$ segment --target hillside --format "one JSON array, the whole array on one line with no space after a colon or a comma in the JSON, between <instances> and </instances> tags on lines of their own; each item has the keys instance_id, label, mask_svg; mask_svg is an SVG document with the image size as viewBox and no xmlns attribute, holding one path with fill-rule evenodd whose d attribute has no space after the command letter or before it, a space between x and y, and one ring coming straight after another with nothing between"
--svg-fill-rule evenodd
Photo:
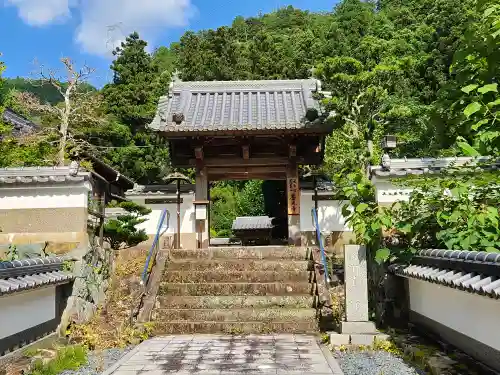
<instances>
[{"instance_id":1,"label":"hillside","mask_svg":"<svg viewBox=\"0 0 500 375\"><path fill-rule=\"evenodd\" d=\"M31 80L21 77L15 78L6 78L4 81L4 88L7 90L14 89L20 91L33 93L35 95L43 102L49 103L54 105L62 101L62 98L58 91L50 84L35 80ZM96 91L96 88L89 84L83 84L81 87L82 90L87 91ZM66 83L61 83L62 88L66 87Z\"/></svg>"}]
</instances>

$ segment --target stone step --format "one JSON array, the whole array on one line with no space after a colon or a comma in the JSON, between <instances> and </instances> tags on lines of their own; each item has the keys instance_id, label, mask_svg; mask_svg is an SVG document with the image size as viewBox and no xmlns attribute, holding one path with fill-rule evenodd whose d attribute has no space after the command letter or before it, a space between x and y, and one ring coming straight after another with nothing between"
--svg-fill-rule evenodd
<instances>
[{"instance_id":1,"label":"stone step","mask_svg":"<svg viewBox=\"0 0 500 375\"><path fill-rule=\"evenodd\" d=\"M228 296L239 295L237 296L250 295L258 296L267 295L279 296L294 295L302 295L315 293L314 285L307 282L283 283L284 282L274 283L174 283L162 282L160 286L159 295L196 296Z\"/></svg>"},{"instance_id":2,"label":"stone step","mask_svg":"<svg viewBox=\"0 0 500 375\"><path fill-rule=\"evenodd\" d=\"M190 322L182 321L172 321L168 322L162 321L156 321L154 327L154 335L179 334L191 334L195 333L200 334L234 334L238 335L245 334L274 333L316 333L318 330L317 323L313 320L309 321L287 322L281 322L277 321L271 322L225 322L203 321L194 321Z\"/></svg>"},{"instance_id":3,"label":"stone step","mask_svg":"<svg viewBox=\"0 0 500 375\"><path fill-rule=\"evenodd\" d=\"M273 308L260 308L256 309L240 308L229 308L227 309L156 309L153 313L152 318L157 321L208 321L239 322L243 321L262 322L282 321L283 322L292 321L294 322L308 320L315 320L316 312L313 308L305 309Z\"/></svg>"},{"instance_id":4,"label":"stone step","mask_svg":"<svg viewBox=\"0 0 500 375\"><path fill-rule=\"evenodd\" d=\"M287 296L158 296L156 304L157 308L199 309L212 308L212 309L231 308L274 308L278 307L289 308L309 308L313 307L314 303L313 297L309 295L291 295Z\"/></svg>"},{"instance_id":5,"label":"stone step","mask_svg":"<svg viewBox=\"0 0 500 375\"><path fill-rule=\"evenodd\" d=\"M202 259L191 259L171 259L167 266L169 271L198 271L226 269L237 271L273 271L277 272L286 271L305 271L312 270L312 265L309 261L295 260L265 260L243 259L216 259L212 260Z\"/></svg>"},{"instance_id":6,"label":"stone step","mask_svg":"<svg viewBox=\"0 0 500 375\"><path fill-rule=\"evenodd\" d=\"M237 271L230 269L218 269L220 270L206 271L166 271L163 276L162 280L166 282L177 283L195 283L218 282L241 282L254 283L258 282L262 283L277 282L285 282L308 281L310 276L309 271L284 271L280 272L258 271Z\"/></svg>"},{"instance_id":7,"label":"stone step","mask_svg":"<svg viewBox=\"0 0 500 375\"><path fill-rule=\"evenodd\" d=\"M170 255L172 259L187 259L191 258L200 259L255 259L278 260L282 259L295 260L302 260L304 261L309 259L309 252L308 248L292 247L261 246L263 247L226 247L190 250L179 249L171 250Z\"/></svg>"}]
</instances>

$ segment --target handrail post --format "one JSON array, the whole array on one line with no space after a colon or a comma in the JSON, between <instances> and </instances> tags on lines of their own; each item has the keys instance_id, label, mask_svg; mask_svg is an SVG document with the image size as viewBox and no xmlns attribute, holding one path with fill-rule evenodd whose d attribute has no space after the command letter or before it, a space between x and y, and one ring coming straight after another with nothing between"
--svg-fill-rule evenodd
<instances>
[{"instance_id":1,"label":"handrail post","mask_svg":"<svg viewBox=\"0 0 500 375\"><path fill-rule=\"evenodd\" d=\"M326 255L321 235L318 218L317 212L315 208L312 208L312 212L315 225L316 232L318 243L318 245L320 249L321 259L323 264L325 275L326 288L330 285L330 281L327 262L326 257Z\"/></svg>"},{"instance_id":2,"label":"handrail post","mask_svg":"<svg viewBox=\"0 0 500 375\"><path fill-rule=\"evenodd\" d=\"M166 217L167 217L168 210L167 209L163 209L159 220L156 234L149 252L144 267L141 278L141 285L145 285L147 281L147 276L149 269L149 265L155 249L159 242L160 233L164 222Z\"/></svg>"}]
</instances>

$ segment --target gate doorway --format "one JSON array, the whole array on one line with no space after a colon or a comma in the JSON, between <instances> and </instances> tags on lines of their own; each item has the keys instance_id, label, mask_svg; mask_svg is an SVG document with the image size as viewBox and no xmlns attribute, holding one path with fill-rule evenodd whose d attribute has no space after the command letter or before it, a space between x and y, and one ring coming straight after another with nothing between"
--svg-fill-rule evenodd
<instances>
[{"instance_id":1,"label":"gate doorway","mask_svg":"<svg viewBox=\"0 0 500 375\"><path fill-rule=\"evenodd\" d=\"M241 244L245 246L252 245L285 245L288 241L288 230L286 188L285 181L275 180L250 180L246 181L220 181L216 182L210 181L209 199L210 205L209 225L210 229L210 244L214 246L224 246Z\"/></svg>"}]
</instances>

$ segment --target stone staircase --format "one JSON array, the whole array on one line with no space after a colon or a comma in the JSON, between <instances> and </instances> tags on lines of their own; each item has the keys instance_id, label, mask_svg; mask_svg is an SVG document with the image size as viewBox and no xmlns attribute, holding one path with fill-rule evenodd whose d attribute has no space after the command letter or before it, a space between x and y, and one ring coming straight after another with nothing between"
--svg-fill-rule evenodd
<instances>
[{"instance_id":1,"label":"stone staircase","mask_svg":"<svg viewBox=\"0 0 500 375\"><path fill-rule=\"evenodd\" d=\"M228 333L235 334L284 332L291 333L312 333L317 331L316 311L314 305L316 289L308 250L303 248L275 247L217 248L194 250L171 250L160 279L155 301L150 318L154 323L156 334L189 333Z\"/></svg>"}]
</instances>

